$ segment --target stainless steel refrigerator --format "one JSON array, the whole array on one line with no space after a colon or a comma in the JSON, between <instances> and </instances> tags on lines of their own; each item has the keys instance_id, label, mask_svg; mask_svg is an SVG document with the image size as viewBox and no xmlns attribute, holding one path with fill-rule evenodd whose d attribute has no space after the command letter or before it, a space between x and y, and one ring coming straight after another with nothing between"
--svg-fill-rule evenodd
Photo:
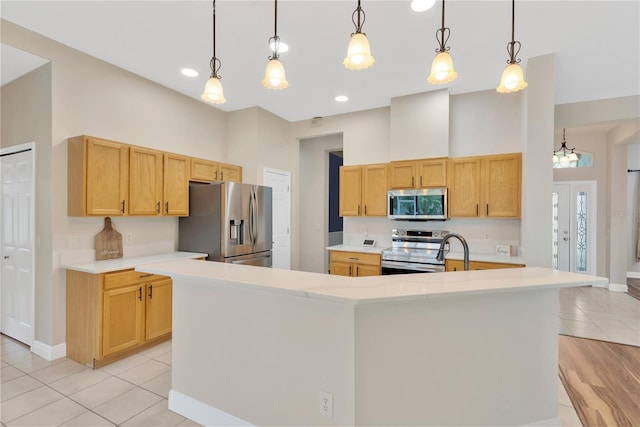
<instances>
[{"instance_id":1,"label":"stainless steel refrigerator","mask_svg":"<svg viewBox=\"0 0 640 427\"><path fill-rule=\"evenodd\" d=\"M193 252L208 253L207 260L243 264L272 267L272 188L268 187L232 182L206 184L191 183L189 189L189 216L179 218L179 250Z\"/></svg>"}]
</instances>

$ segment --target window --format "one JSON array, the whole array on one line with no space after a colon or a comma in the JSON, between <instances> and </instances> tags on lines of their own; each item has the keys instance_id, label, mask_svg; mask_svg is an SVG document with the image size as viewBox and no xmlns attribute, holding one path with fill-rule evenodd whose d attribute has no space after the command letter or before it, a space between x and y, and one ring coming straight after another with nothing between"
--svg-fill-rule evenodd
<instances>
[{"instance_id":1,"label":"window","mask_svg":"<svg viewBox=\"0 0 640 427\"><path fill-rule=\"evenodd\" d=\"M575 152L578 157L578 161L562 161L562 157L559 162L553 162L553 168L572 168L593 167L593 156L591 153L579 152Z\"/></svg>"}]
</instances>

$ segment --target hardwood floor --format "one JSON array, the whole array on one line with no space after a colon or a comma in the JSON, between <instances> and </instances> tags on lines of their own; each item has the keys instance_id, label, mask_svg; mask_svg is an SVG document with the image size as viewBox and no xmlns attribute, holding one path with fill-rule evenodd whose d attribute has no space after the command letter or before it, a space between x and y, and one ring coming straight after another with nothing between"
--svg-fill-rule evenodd
<instances>
[{"instance_id":1,"label":"hardwood floor","mask_svg":"<svg viewBox=\"0 0 640 427\"><path fill-rule=\"evenodd\" d=\"M568 336L559 336L559 366L560 378L584 426L631 427L640 425L640 354L640 348L625 345Z\"/></svg>"},{"instance_id":2,"label":"hardwood floor","mask_svg":"<svg viewBox=\"0 0 640 427\"><path fill-rule=\"evenodd\" d=\"M634 278L627 278L628 291L627 293L637 299L640 300L640 279Z\"/></svg>"}]
</instances>

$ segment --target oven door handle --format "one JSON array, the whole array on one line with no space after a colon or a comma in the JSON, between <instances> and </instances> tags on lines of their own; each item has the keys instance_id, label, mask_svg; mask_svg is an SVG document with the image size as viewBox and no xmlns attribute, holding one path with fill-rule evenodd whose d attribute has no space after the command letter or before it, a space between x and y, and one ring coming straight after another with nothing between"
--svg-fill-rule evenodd
<instances>
[{"instance_id":1,"label":"oven door handle","mask_svg":"<svg viewBox=\"0 0 640 427\"><path fill-rule=\"evenodd\" d=\"M385 267L405 270L427 272L445 272L445 264L433 264L411 263L404 262L390 261L383 260L381 264L382 269L386 268Z\"/></svg>"}]
</instances>

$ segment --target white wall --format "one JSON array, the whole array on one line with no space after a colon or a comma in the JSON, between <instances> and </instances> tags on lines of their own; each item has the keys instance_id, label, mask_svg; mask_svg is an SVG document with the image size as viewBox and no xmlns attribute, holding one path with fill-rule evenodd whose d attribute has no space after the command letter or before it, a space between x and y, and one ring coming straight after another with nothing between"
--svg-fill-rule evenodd
<instances>
[{"instance_id":1,"label":"white wall","mask_svg":"<svg viewBox=\"0 0 640 427\"><path fill-rule=\"evenodd\" d=\"M628 272L640 273L640 262L637 261L636 257L638 241L638 237L640 222L640 172L628 173L627 182L627 187L628 193L627 198L629 208L627 218L627 229L631 231L628 240L628 247L627 252L628 256L627 267ZM628 169L636 170L640 169L640 142L627 145L628 151L627 157L628 165Z\"/></svg>"},{"instance_id":2,"label":"white wall","mask_svg":"<svg viewBox=\"0 0 640 427\"><path fill-rule=\"evenodd\" d=\"M4 43L51 60L51 135L48 142L52 167L44 178L49 187L45 189L51 196L51 201L43 200L39 188L36 197L40 203L37 208L51 217L51 246L38 248L38 269L49 268L49 272L42 277L35 292L38 305L49 307L50 314L43 310L45 328L36 323L36 339L48 345L56 345L65 342L65 270L60 268L61 261L85 261L94 247L93 236L103 228L103 218L84 218L68 217L66 212L67 138L78 135L86 134L197 157L226 161L226 113L197 101L8 22L2 21L1 36ZM133 232L134 246L124 247L125 256L149 254L175 249L177 245L177 218L125 218L113 218L118 232ZM69 236L78 236L78 248L70 248Z\"/></svg>"},{"instance_id":3,"label":"white wall","mask_svg":"<svg viewBox=\"0 0 640 427\"><path fill-rule=\"evenodd\" d=\"M299 250L299 270L306 271L324 273L328 272L328 255L325 248L329 245L327 237L328 231L328 188L329 152L343 150L343 139L341 134L300 140L300 170L299 185L302 190L300 194L300 219L299 236L301 243Z\"/></svg>"},{"instance_id":4,"label":"white wall","mask_svg":"<svg viewBox=\"0 0 640 427\"><path fill-rule=\"evenodd\" d=\"M46 206L51 206L54 195L51 181L52 167L51 122L52 118L51 105L52 88L51 81L51 64L47 64L2 87L1 92L1 115L2 131L0 143L3 148L28 142L35 141L35 249L35 269L34 273L35 287L34 340L41 342L50 343L53 333L51 320L54 309L52 302L52 292L50 280L52 268L52 223L50 209L40 208Z\"/></svg>"},{"instance_id":5,"label":"white wall","mask_svg":"<svg viewBox=\"0 0 640 427\"><path fill-rule=\"evenodd\" d=\"M567 181L596 181L597 208L595 213L597 217L596 230L596 242L597 246L596 253L596 270L592 274L606 276L608 267L607 258L608 239L607 226L607 201L609 152L607 144L607 135L604 131L596 132L587 128L566 128L566 139L568 147L575 147L576 151L590 153L593 157L593 167L583 168L569 168L553 169L554 182ZM561 144L562 136L562 129L556 129L554 135L554 148L558 148Z\"/></svg>"}]
</instances>

